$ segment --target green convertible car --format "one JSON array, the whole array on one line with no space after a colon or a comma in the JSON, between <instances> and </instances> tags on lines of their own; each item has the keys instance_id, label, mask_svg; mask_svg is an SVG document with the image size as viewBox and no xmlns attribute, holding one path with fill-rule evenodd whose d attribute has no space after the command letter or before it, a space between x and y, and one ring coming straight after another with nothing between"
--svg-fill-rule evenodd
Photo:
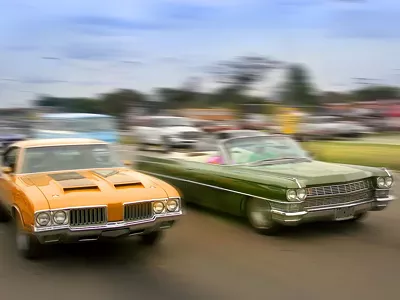
<instances>
[{"instance_id":1,"label":"green convertible car","mask_svg":"<svg viewBox=\"0 0 400 300\"><path fill-rule=\"evenodd\" d=\"M288 136L278 135L265 135L262 136L241 137L220 141L215 151L188 153L170 153L166 155L138 154L134 163L137 170L153 175L171 183L181 191L186 202L192 202L202 206L239 216L247 217L251 225L256 231L266 234L273 234L284 225L295 225L305 222L323 220L341 221L346 220L358 220L365 216L368 211L381 211L395 198L389 193L393 183L393 178L389 171L384 168L378 168L354 165L328 163L314 160L310 156L300 145Z\"/></svg>"}]
</instances>

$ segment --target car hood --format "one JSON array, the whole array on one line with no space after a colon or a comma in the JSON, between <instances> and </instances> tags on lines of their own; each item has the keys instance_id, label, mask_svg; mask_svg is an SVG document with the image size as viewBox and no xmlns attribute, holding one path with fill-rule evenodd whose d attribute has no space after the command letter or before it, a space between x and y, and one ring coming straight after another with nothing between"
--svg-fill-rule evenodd
<instances>
[{"instance_id":1,"label":"car hood","mask_svg":"<svg viewBox=\"0 0 400 300\"><path fill-rule=\"evenodd\" d=\"M149 176L127 169L100 169L96 170L71 171L42 174L23 175L19 178L28 186L36 186L46 198L51 209L56 209L70 207L118 204L126 202L133 202L137 200L142 200L162 198L168 197L166 191L152 180Z\"/></svg>"},{"instance_id":2,"label":"car hood","mask_svg":"<svg viewBox=\"0 0 400 300\"><path fill-rule=\"evenodd\" d=\"M309 161L307 162L286 163L251 167L245 167L248 172L252 172L254 177L258 176L261 178L266 175L271 176L279 176L289 178L295 178L301 182L302 184L307 186L325 184L347 182L375 176L373 172L364 170L359 167L355 166L322 162L320 161Z\"/></svg>"}]
</instances>

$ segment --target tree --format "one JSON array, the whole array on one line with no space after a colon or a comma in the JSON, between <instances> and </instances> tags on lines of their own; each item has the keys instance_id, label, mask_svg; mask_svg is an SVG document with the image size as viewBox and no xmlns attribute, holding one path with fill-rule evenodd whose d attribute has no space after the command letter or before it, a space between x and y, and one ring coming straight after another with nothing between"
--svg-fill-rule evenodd
<instances>
[{"instance_id":1,"label":"tree","mask_svg":"<svg viewBox=\"0 0 400 300\"><path fill-rule=\"evenodd\" d=\"M286 74L286 78L281 88L281 100L284 104L292 106L314 106L319 104L318 98L312 85L307 69L303 65L299 64L293 64L288 67Z\"/></svg>"},{"instance_id":2,"label":"tree","mask_svg":"<svg viewBox=\"0 0 400 300\"><path fill-rule=\"evenodd\" d=\"M370 101L381 100L396 99L398 96L399 90L397 87L385 86L370 86L360 89L356 90L351 93L351 96L352 100L357 101Z\"/></svg>"},{"instance_id":3,"label":"tree","mask_svg":"<svg viewBox=\"0 0 400 300\"><path fill-rule=\"evenodd\" d=\"M147 100L146 96L138 91L125 89L121 89L116 91L106 94L101 95L100 98L103 111L108 114L118 117L122 117L126 113L133 107L142 107Z\"/></svg>"},{"instance_id":4,"label":"tree","mask_svg":"<svg viewBox=\"0 0 400 300\"><path fill-rule=\"evenodd\" d=\"M218 82L234 90L239 93L248 89L253 84L259 82L264 79L268 71L278 68L282 65L280 62L259 56L242 56L231 60L218 62L218 64L211 69L211 73L216 77Z\"/></svg>"}]
</instances>

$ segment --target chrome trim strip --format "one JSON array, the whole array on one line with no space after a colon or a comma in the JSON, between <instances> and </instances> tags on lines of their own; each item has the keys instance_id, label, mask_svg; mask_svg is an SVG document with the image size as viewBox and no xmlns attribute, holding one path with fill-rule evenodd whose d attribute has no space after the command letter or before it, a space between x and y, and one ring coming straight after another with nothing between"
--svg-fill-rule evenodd
<instances>
[{"instance_id":1,"label":"chrome trim strip","mask_svg":"<svg viewBox=\"0 0 400 300\"><path fill-rule=\"evenodd\" d=\"M165 162L160 162L145 160L138 160L135 159L132 161L137 162L148 163L155 164L164 165L167 163ZM293 177L275 174L267 174L268 176L280 178L288 180L293 181ZM246 166L246 164L220 164L222 165L217 165L223 168L228 168L234 166ZM177 158L164 158L170 162L183 162L187 161L185 159ZM138 172L146 172L144 171L138 170ZM209 152L217 152L215 151L206 151ZM200 163L202 162L197 162ZM208 163L203 163L206 164Z\"/></svg>"},{"instance_id":2,"label":"chrome trim strip","mask_svg":"<svg viewBox=\"0 0 400 300\"><path fill-rule=\"evenodd\" d=\"M388 170L384 167L380 168L385 171L389 177L393 177L392 176Z\"/></svg>"},{"instance_id":3,"label":"chrome trim strip","mask_svg":"<svg viewBox=\"0 0 400 300\"><path fill-rule=\"evenodd\" d=\"M273 209L272 208L271 213L277 214L282 216L291 217L300 217L305 215L309 212L306 211L292 212L284 212L279 210Z\"/></svg>"},{"instance_id":4,"label":"chrome trim strip","mask_svg":"<svg viewBox=\"0 0 400 300\"><path fill-rule=\"evenodd\" d=\"M287 201L283 201L275 200L263 197L245 193L224 188L206 184L198 182L180 178L160 174L152 172L144 171L139 171L141 172L155 176L159 176L162 177L181 181L200 185L228 192L239 194L245 196L252 197L265 200L268 201L281 204L299 204L304 203L299 201L295 202L292 202L288 203Z\"/></svg>"},{"instance_id":5,"label":"chrome trim strip","mask_svg":"<svg viewBox=\"0 0 400 300\"><path fill-rule=\"evenodd\" d=\"M391 194L389 197L385 198L375 198L375 201L380 202L388 202L393 201L397 198L395 196L391 196Z\"/></svg>"},{"instance_id":6,"label":"chrome trim strip","mask_svg":"<svg viewBox=\"0 0 400 300\"><path fill-rule=\"evenodd\" d=\"M296 179L298 178L293 178L295 177L291 178L298 186L299 188L303 188L302 187L298 180Z\"/></svg>"},{"instance_id":7,"label":"chrome trim strip","mask_svg":"<svg viewBox=\"0 0 400 300\"><path fill-rule=\"evenodd\" d=\"M68 229L72 232L86 231L91 230L101 230L114 229L132 226L140 224L152 223L158 219L173 217L178 217L183 215L183 213L180 209L180 211L155 215L150 219L136 221L132 221L126 222L127 221L110 222L106 223L108 224L89 226L77 226L71 227L68 225L54 227L50 227L34 228L34 232L38 232L55 231L64 229Z\"/></svg>"}]
</instances>

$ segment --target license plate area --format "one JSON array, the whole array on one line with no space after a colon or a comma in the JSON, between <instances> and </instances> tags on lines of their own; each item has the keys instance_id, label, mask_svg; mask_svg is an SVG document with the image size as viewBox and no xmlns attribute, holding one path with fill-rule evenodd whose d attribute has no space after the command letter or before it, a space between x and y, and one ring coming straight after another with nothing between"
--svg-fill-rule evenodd
<instances>
[{"instance_id":1,"label":"license plate area","mask_svg":"<svg viewBox=\"0 0 400 300\"><path fill-rule=\"evenodd\" d=\"M353 219L355 214L355 208L354 206L352 207L347 207L339 208L335 209L335 217L334 217L336 221L341 221L346 220Z\"/></svg>"}]
</instances>

